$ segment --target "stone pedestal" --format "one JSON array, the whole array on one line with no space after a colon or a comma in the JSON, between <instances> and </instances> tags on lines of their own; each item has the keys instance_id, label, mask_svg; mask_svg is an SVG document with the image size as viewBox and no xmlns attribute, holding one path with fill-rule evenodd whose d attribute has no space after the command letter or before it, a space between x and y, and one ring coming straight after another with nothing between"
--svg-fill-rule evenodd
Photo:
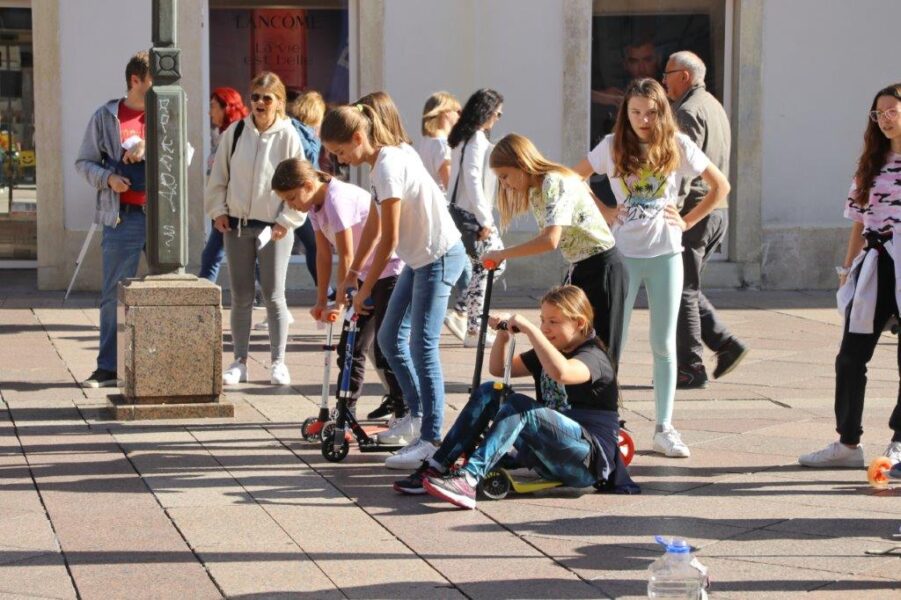
<instances>
[{"instance_id":1,"label":"stone pedestal","mask_svg":"<svg viewBox=\"0 0 901 600\"><path fill-rule=\"evenodd\" d=\"M215 417L233 417L234 406L219 402L222 386L222 354L221 289L207 280L188 275L163 275L130 280L120 284L118 290L118 373L124 382L121 396L113 398L112 415L116 420Z\"/></svg>"}]
</instances>

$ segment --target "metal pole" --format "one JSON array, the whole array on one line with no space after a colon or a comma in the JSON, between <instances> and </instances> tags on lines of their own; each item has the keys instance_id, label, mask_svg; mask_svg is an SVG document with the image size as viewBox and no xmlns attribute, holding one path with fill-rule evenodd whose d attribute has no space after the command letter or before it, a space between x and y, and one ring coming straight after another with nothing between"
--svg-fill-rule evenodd
<instances>
[{"instance_id":1,"label":"metal pole","mask_svg":"<svg viewBox=\"0 0 901 600\"><path fill-rule=\"evenodd\" d=\"M151 74L154 82L145 99L147 134L147 259L151 274L183 273L188 260L186 207L187 163L185 155L186 141L186 103L184 91L180 85L180 52L176 46L176 32L177 0L152 0L152 24L153 46L150 50Z\"/></svg>"}]
</instances>

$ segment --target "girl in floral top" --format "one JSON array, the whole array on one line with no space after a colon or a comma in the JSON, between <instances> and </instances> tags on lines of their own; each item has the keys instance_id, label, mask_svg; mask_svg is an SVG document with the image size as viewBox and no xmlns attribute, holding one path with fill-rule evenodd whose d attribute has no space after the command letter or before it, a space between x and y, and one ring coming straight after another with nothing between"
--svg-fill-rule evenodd
<instances>
[{"instance_id":1,"label":"girl in floral top","mask_svg":"<svg viewBox=\"0 0 901 600\"><path fill-rule=\"evenodd\" d=\"M873 100L864 137L864 146L843 215L853 221L845 261L838 269L841 287L838 296L839 309L845 320L841 345L836 361L836 386L834 407L839 438L821 450L801 456L798 462L804 466L825 468L865 466L864 455L860 445L867 365L890 317L899 315L901 292L895 287L901 272L900 251L892 236L901 225L901 82L880 90ZM884 454L894 464L901 462L901 394L888 422L894 435Z\"/></svg>"},{"instance_id":2,"label":"girl in floral top","mask_svg":"<svg viewBox=\"0 0 901 600\"><path fill-rule=\"evenodd\" d=\"M598 337L606 346L614 364L619 364L627 280L626 272L612 234L598 210L588 187L576 173L543 157L530 140L517 134L510 134L499 141L490 155L489 164L497 175L500 185L498 200L501 227L505 229L516 216L531 210L541 230L535 238L521 244L485 253L481 260L496 262L548 252L559 247L563 256L570 264L568 282L582 289L588 297L594 311L593 324Z\"/></svg>"}]
</instances>

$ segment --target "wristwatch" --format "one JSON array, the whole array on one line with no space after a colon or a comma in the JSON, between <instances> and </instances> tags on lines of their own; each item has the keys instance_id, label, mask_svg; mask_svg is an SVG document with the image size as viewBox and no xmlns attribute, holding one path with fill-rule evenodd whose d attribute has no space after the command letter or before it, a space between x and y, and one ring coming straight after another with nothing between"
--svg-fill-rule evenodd
<instances>
[{"instance_id":1,"label":"wristwatch","mask_svg":"<svg viewBox=\"0 0 901 600\"><path fill-rule=\"evenodd\" d=\"M850 268L839 265L835 267L836 273L840 276L844 276L849 274L850 272Z\"/></svg>"}]
</instances>

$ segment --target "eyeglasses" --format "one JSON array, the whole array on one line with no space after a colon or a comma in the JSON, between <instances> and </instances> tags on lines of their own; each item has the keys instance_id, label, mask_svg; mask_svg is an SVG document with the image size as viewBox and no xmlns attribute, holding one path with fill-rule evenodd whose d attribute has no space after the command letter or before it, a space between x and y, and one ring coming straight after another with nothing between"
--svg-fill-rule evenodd
<instances>
[{"instance_id":1,"label":"eyeglasses","mask_svg":"<svg viewBox=\"0 0 901 600\"><path fill-rule=\"evenodd\" d=\"M665 77L670 74L676 73L678 72L682 72L687 71L684 69L674 69L676 70L665 71L661 74Z\"/></svg>"},{"instance_id":2,"label":"eyeglasses","mask_svg":"<svg viewBox=\"0 0 901 600\"><path fill-rule=\"evenodd\" d=\"M873 122L877 122L881 120L892 121L896 119L899 115L898 109L888 109L890 110L882 111L874 110L869 113L869 117Z\"/></svg>"},{"instance_id":3,"label":"eyeglasses","mask_svg":"<svg viewBox=\"0 0 901 600\"><path fill-rule=\"evenodd\" d=\"M275 97L268 95L263 95L255 93L251 95L251 102L256 103L262 101L266 106L271 105L275 101Z\"/></svg>"}]
</instances>

